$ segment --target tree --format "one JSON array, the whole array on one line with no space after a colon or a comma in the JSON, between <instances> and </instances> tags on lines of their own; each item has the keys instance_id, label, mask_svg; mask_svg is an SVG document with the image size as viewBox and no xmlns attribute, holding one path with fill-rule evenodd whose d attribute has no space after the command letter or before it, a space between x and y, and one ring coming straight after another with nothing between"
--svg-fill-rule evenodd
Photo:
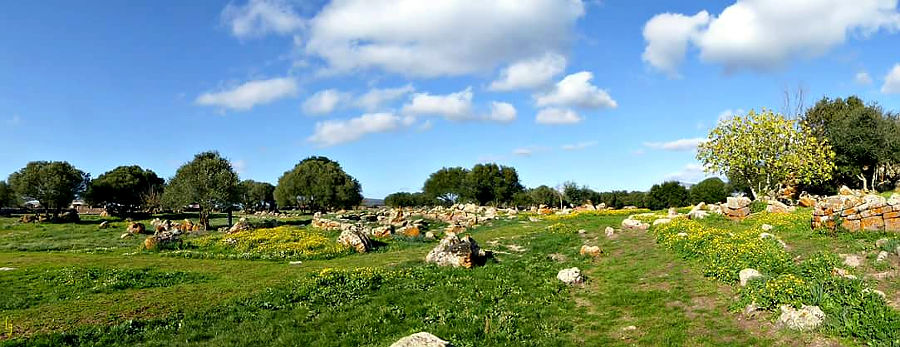
<instances>
[{"instance_id":1,"label":"tree","mask_svg":"<svg viewBox=\"0 0 900 347\"><path fill-rule=\"evenodd\" d=\"M15 194L10 187L9 184L4 181L0 181L0 208L5 207L14 207L18 205L18 200L15 195Z\"/></svg>"},{"instance_id":2,"label":"tree","mask_svg":"<svg viewBox=\"0 0 900 347\"><path fill-rule=\"evenodd\" d=\"M818 102L803 115L802 122L821 140L827 140L835 153L835 178L834 186L841 185L874 189L900 175L900 126L896 115L887 114L877 105L867 105L858 97L852 96L846 99L832 99L824 98Z\"/></svg>"},{"instance_id":3,"label":"tree","mask_svg":"<svg viewBox=\"0 0 900 347\"><path fill-rule=\"evenodd\" d=\"M600 203L600 194L586 186L580 187L574 182L567 182L563 184L563 193L567 202L574 206L580 206L590 202L592 204Z\"/></svg>"},{"instance_id":4,"label":"tree","mask_svg":"<svg viewBox=\"0 0 900 347\"><path fill-rule=\"evenodd\" d=\"M43 208L54 211L54 215L58 215L61 210L69 206L76 197L84 191L90 179L89 175L77 169L69 163L57 161L52 162L44 161L36 161L29 163L22 169L10 175L8 181L11 188L19 197L26 197L38 200Z\"/></svg>"},{"instance_id":5,"label":"tree","mask_svg":"<svg viewBox=\"0 0 900 347\"><path fill-rule=\"evenodd\" d=\"M240 190L241 194L240 201L242 208L246 211L252 211L274 209L275 205L275 200L274 196L275 186L269 183L250 180L245 180L240 183Z\"/></svg>"},{"instance_id":6,"label":"tree","mask_svg":"<svg viewBox=\"0 0 900 347\"><path fill-rule=\"evenodd\" d=\"M554 206L558 206L560 199L560 193L554 189L545 185L540 186L530 190L530 196L533 203L539 205Z\"/></svg>"},{"instance_id":7,"label":"tree","mask_svg":"<svg viewBox=\"0 0 900 347\"><path fill-rule=\"evenodd\" d=\"M459 198L467 195L466 184L466 178L469 173L469 171L461 167L453 167L451 168L443 168L431 174L424 184L423 191L426 195L439 200L445 205L451 205L457 202Z\"/></svg>"},{"instance_id":8,"label":"tree","mask_svg":"<svg viewBox=\"0 0 900 347\"><path fill-rule=\"evenodd\" d=\"M524 189L519 180L517 173L514 168L492 164L478 164L469 172L466 182L471 199L482 205L487 205L488 203L499 204L506 204L511 203L514 195Z\"/></svg>"},{"instance_id":9,"label":"tree","mask_svg":"<svg viewBox=\"0 0 900 347\"><path fill-rule=\"evenodd\" d=\"M423 193L418 193L398 192L388 195L385 199L385 205L392 207L409 207L426 206L431 204L434 202Z\"/></svg>"},{"instance_id":10,"label":"tree","mask_svg":"<svg viewBox=\"0 0 900 347\"><path fill-rule=\"evenodd\" d=\"M673 207L687 206L689 199L689 193L687 189L677 181L669 181L661 184L653 185L647 195L647 204L650 209L657 210Z\"/></svg>"},{"instance_id":11,"label":"tree","mask_svg":"<svg viewBox=\"0 0 900 347\"><path fill-rule=\"evenodd\" d=\"M724 174L730 178L747 182L755 199L763 195L774 197L786 186L799 183L810 184L830 180L834 168L834 153L827 141L819 139L804 125L767 110L760 113L751 111L745 116L737 116L721 122L710 132L708 141L699 145L697 157L706 167L707 172Z\"/></svg>"},{"instance_id":12,"label":"tree","mask_svg":"<svg viewBox=\"0 0 900 347\"><path fill-rule=\"evenodd\" d=\"M276 201L279 206L293 206L318 211L327 209L350 208L357 206L362 202L361 187L357 180L345 172L338 163L321 156L305 158L291 170L286 172L280 177L274 193Z\"/></svg>"},{"instance_id":13,"label":"tree","mask_svg":"<svg viewBox=\"0 0 900 347\"><path fill-rule=\"evenodd\" d=\"M702 202L707 203L715 203L724 202L729 195L727 184L719 178L713 176L712 178L708 178L696 184L690 188L690 204L698 204Z\"/></svg>"},{"instance_id":14,"label":"tree","mask_svg":"<svg viewBox=\"0 0 900 347\"><path fill-rule=\"evenodd\" d=\"M143 207L144 196L154 190L160 190L165 182L152 171L143 169L136 166L120 166L99 176L90 183L84 197L89 204L96 206L104 206L109 211L115 214L127 213Z\"/></svg>"},{"instance_id":15,"label":"tree","mask_svg":"<svg viewBox=\"0 0 900 347\"><path fill-rule=\"evenodd\" d=\"M179 210L190 204L199 204L199 224L205 227L209 228L209 215L214 210L226 210L230 212L232 207L239 202L239 180L230 162L214 151L197 154L192 161L183 165L177 170L175 175L169 182L163 194L163 203L173 209Z\"/></svg>"}]
</instances>

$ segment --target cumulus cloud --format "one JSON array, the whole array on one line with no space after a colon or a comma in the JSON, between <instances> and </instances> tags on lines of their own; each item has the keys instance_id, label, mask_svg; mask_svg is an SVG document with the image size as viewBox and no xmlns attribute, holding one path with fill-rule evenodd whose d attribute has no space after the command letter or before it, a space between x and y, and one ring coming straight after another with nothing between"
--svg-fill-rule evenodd
<instances>
[{"instance_id":1,"label":"cumulus cloud","mask_svg":"<svg viewBox=\"0 0 900 347\"><path fill-rule=\"evenodd\" d=\"M702 165L694 163L695 164L689 164L683 167L681 170L667 174L665 177L665 181L676 181L681 182L696 183L710 176L704 171L704 167Z\"/></svg>"},{"instance_id":2,"label":"cumulus cloud","mask_svg":"<svg viewBox=\"0 0 900 347\"><path fill-rule=\"evenodd\" d=\"M507 123L515 120L517 115L517 111L513 105L509 103L493 101L491 105L491 113L485 118L488 120Z\"/></svg>"},{"instance_id":3,"label":"cumulus cloud","mask_svg":"<svg viewBox=\"0 0 900 347\"><path fill-rule=\"evenodd\" d=\"M571 109L553 108L547 108L539 111L536 117L536 124L555 125L574 124L582 121L582 117L572 110Z\"/></svg>"},{"instance_id":4,"label":"cumulus cloud","mask_svg":"<svg viewBox=\"0 0 900 347\"><path fill-rule=\"evenodd\" d=\"M206 106L214 106L241 111L249 110L257 105L269 103L279 99L295 95L298 89L297 82L292 78L284 77L286 78L276 78L264 80L258 80L250 81L232 88L215 92L210 92L204 93L196 98L195 103Z\"/></svg>"},{"instance_id":5,"label":"cumulus cloud","mask_svg":"<svg viewBox=\"0 0 900 347\"><path fill-rule=\"evenodd\" d=\"M885 81L881 89L882 93L889 94L900 94L900 62L893 67L893 68L885 77Z\"/></svg>"},{"instance_id":6,"label":"cumulus cloud","mask_svg":"<svg viewBox=\"0 0 900 347\"><path fill-rule=\"evenodd\" d=\"M304 20L293 10L289 4L282 0L251 0L243 6L228 4L222 12L222 21L229 26L233 35L239 38L250 38L263 36L270 33L281 34L292 33L304 27Z\"/></svg>"},{"instance_id":7,"label":"cumulus cloud","mask_svg":"<svg viewBox=\"0 0 900 347\"><path fill-rule=\"evenodd\" d=\"M371 68L410 76L425 77L448 76L490 71L499 66L541 55L547 52L561 52L571 44L576 20L585 14L582 0L536 0L502 1L436 0L424 2L420 0L344 0L331 2L309 21L308 37L303 48L306 54L323 59L330 70L341 72Z\"/></svg>"},{"instance_id":8,"label":"cumulus cloud","mask_svg":"<svg viewBox=\"0 0 900 347\"><path fill-rule=\"evenodd\" d=\"M407 114L420 115L435 115L442 116L450 120L463 120L471 118L472 101L473 95L471 87L459 92L442 95L434 95L427 93L416 93L408 103L403 106L403 112Z\"/></svg>"},{"instance_id":9,"label":"cumulus cloud","mask_svg":"<svg viewBox=\"0 0 900 347\"><path fill-rule=\"evenodd\" d=\"M583 71L566 76L554 86L553 90L547 93L536 95L536 102L538 106L553 106L576 107L593 109L602 108L617 108L617 102L611 98L607 92L589 83L593 77L592 73L587 71Z\"/></svg>"},{"instance_id":10,"label":"cumulus cloud","mask_svg":"<svg viewBox=\"0 0 900 347\"><path fill-rule=\"evenodd\" d=\"M414 119L407 117L402 117L389 113L371 113L347 120L333 120L320 122L316 124L314 134L307 139L321 147L327 147L359 140L367 134L386 132L396 130L402 127L411 125Z\"/></svg>"},{"instance_id":11,"label":"cumulus cloud","mask_svg":"<svg viewBox=\"0 0 900 347\"><path fill-rule=\"evenodd\" d=\"M856 74L854 78L855 83L859 85L871 85L873 82L873 80L867 71L861 71Z\"/></svg>"},{"instance_id":12,"label":"cumulus cloud","mask_svg":"<svg viewBox=\"0 0 900 347\"><path fill-rule=\"evenodd\" d=\"M509 66L502 71L499 78L491 83L488 89L496 91L504 91L522 89L533 89L543 87L549 85L552 79L563 72L566 66L566 58L561 55L554 53L547 53L542 56L537 58L533 58L517 62Z\"/></svg>"},{"instance_id":13,"label":"cumulus cloud","mask_svg":"<svg viewBox=\"0 0 900 347\"><path fill-rule=\"evenodd\" d=\"M381 107L384 103L392 101L411 93L416 89L410 84L404 86L395 88L386 88L382 89L376 88L371 89L357 99L356 104L362 108L369 111L374 111Z\"/></svg>"},{"instance_id":14,"label":"cumulus cloud","mask_svg":"<svg viewBox=\"0 0 900 347\"><path fill-rule=\"evenodd\" d=\"M643 35L647 43L644 54L645 61L652 66L672 75L682 61L690 43L698 48L701 60L723 65L727 72L744 69L757 70L768 70L779 67L796 58L811 58L823 55L832 48L847 41L849 36L865 37L880 30L892 31L900 28L900 14L897 10L897 0L859 0L855 1L833 0L738 0L705 23L706 11L702 11L691 17L669 13L657 15L648 21Z\"/></svg>"},{"instance_id":15,"label":"cumulus cloud","mask_svg":"<svg viewBox=\"0 0 900 347\"><path fill-rule=\"evenodd\" d=\"M561 146L562 149L568 151L572 151L581 150L598 145L598 141L584 141L586 142L582 142L574 144L568 144Z\"/></svg>"},{"instance_id":16,"label":"cumulus cloud","mask_svg":"<svg viewBox=\"0 0 900 347\"><path fill-rule=\"evenodd\" d=\"M315 93L305 101L302 106L305 113L310 114L318 114L318 115L331 113L336 109L341 102L351 97L350 96L335 89L327 89Z\"/></svg>"},{"instance_id":17,"label":"cumulus cloud","mask_svg":"<svg viewBox=\"0 0 900 347\"><path fill-rule=\"evenodd\" d=\"M680 139L668 142L649 142L644 145L650 148L671 151L687 151L696 149L698 145L706 141L706 139L700 138L689 138L685 139Z\"/></svg>"},{"instance_id":18,"label":"cumulus cloud","mask_svg":"<svg viewBox=\"0 0 900 347\"><path fill-rule=\"evenodd\" d=\"M687 16L680 14L666 13L655 16L645 24L643 35L647 45L642 55L642 59L653 67L667 74L671 77L679 77L678 68L684 59L689 41L697 36L702 28L708 24L710 19L709 15L706 11L702 11L694 16Z\"/></svg>"}]
</instances>

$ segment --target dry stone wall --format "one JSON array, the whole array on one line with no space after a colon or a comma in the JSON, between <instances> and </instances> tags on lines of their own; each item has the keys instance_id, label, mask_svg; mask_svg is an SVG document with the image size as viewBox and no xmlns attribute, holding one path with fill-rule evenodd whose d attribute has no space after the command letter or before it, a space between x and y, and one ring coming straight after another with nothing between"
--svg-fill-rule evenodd
<instances>
[{"instance_id":1,"label":"dry stone wall","mask_svg":"<svg viewBox=\"0 0 900 347\"><path fill-rule=\"evenodd\" d=\"M900 194L893 194L889 199L879 195L865 194L858 191L853 191L842 189L841 194L824 198L816 203L811 223L811 228L826 228L834 230L839 226L850 231L900 231Z\"/></svg>"}]
</instances>

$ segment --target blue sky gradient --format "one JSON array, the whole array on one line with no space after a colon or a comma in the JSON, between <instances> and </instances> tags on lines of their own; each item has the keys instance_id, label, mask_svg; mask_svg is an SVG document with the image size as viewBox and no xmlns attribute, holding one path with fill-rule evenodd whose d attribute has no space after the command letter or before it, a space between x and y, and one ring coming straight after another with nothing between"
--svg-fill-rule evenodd
<instances>
[{"instance_id":1,"label":"blue sky gradient","mask_svg":"<svg viewBox=\"0 0 900 347\"><path fill-rule=\"evenodd\" d=\"M624 189L644 190L666 179L700 180L691 140L703 137L723 113L766 107L781 111L785 89L804 88L808 105L822 97L858 96L894 111L900 111L900 30L897 1L861 1L872 4L872 13L861 13L858 21L831 23L847 35L835 41L813 29L805 38L765 37L761 46L738 48L738 58L703 58L724 44L699 38L732 18L722 13L735 6L762 9L768 0L722 1L615 1L539 0L519 2L524 6L581 6L583 13L547 26L556 36L536 42L533 51L545 50L565 58L565 67L541 86L504 91L489 88L510 64L542 56L523 49L477 50L473 54L486 62L471 71L446 73L392 71L390 65L365 65L352 56L336 58L312 51L308 42L332 38L316 20L326 9L339 14L342 7L328 2L255 0L249 2L185 1L21 1L2 4L0 20L0 178L35 160L65 160L95 176L120 165L138 164L168 178L197 152L215 149L234 162L241 178L272 182L306 156L323 155L338 161L363 184L364 196L378 198L395 191L417 191L430 173L444 166L471 166L482 161L515 166L526 186L574 181L599 190ZM664 12L692 16L706 10L711 18L692 33L676 72L662 70L641 57L652 38L643 33L646 24ZM586 70L594 76L589 83L614 99L615 108L597 98L589 100L603 106L581 107L571 100L543 107L538 100L566 76ZM391 115L391 121L362 136L324 144L311 140L322 122L347 122L367 113ZM446 95L471 88L471 103L458 120L404 108L417 94ZM282 79L292 86L238 108L204 100L203 95L219 95L251 82ZM413 90L370 110L355 105L358 97L373 88L397 88L411 85ZM486 6L484 16L464 16L474 23L424 23L423 32L454 32L453 25L491 28L491 23L504 14ZM331 88L342 96L330 111L314 115L302 106L313 94ZM574 111L583 119L578 123L549 125L536 122L536 114L549 107ZM761 69L744 59L777 44L798 48ZM798 16L792 28L803 28L808 3L833 1L784 1L784 14ZM511 104L516 110L514 121L484 120L494 101ZM359 46L378 42L377 23L345 23L360 33ZM523 22L506 34L539 35L542 24ZM467 41L449 35L420 38L424 40L448 40L466 51ZM750 35L753 28L737 26L726 43ZM446 11L460 2L443 0L432 3ZM236 29L241 18L252 18L250 29ZM334 68L341 61L357 65L343 70ZM425 62L423 69L437 68L442 61ZM829 42L818 50L809 42ZM883 17L874 24L873 13ZM476 64L471 58L459 64Z\"/></svg>"}]
</instances>

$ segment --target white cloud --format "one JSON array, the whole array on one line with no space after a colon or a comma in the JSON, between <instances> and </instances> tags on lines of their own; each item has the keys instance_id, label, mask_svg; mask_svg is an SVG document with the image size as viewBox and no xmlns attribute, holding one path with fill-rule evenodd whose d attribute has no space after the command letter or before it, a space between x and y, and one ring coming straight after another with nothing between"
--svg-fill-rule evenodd
<instances>
[{"instance_id":1,"label":"white cloud","mask_svg":"<svg viewBox=\"0 0 900 347\"><path fill-rule=\"evenodd\" d=\"M356 103L362 108L369 111L374 111L381 107L383 103L390 102L414 91L414 87L410 84L404 86L395 88L386 88L382 89L374 88L370 90L358 98Z\"/></svg>"},{"instance_id":2,"label":"white cloud","mask_svg":"<svg viewBox=\"0 0 900 347\"><path fill-rule=\"evenodd\" d=\"M584 3L580 0L532 0L498 1L442 0L344 0L330 2L309 22L308 39L303 48L307 54L323 59L330 70L340 72L373 68L409 76L430 77L457 75L490 71L499 66L553 52L563 52L574 39L574 28L576 20L584 15Z\"/></svg>"},{"instance_id":3,"label":"white cloud","mask_svg":"<svg viewBox=\"0 0 900 347\"><path fill-rule=\"evenodd\" d=\"M231 164L237 174L242 174L246 172L247 165L246 161L242 160L237 160L235 161L231 161Z\"/></svg>"},{"instance_id":4,"label":"white cloud","mask_svg":"<svg viewBox=\"0 0 900 347\"><path fill-rule=\"evenodd\" d=\"M896 64L893 68L885 77L885 81L881 89L881 92L887 94L900 94L900 64Z\"/></svg>"},{"instance_id":5,"label":"white cloud","mask_svg":"<svg viewBox=\"0 0 900 347\"><path fill-rule=\"evenodd\" d=\"M202 94L196 98L195 103L206 106L216 106L229 109L242 111L251 109L256 105L269 103L279 99L294 95L298 91L297 82L292 78L276 78L265 80L258 80L250 81L233 88L216 92L209 92Z\"/></svg>"},{"instance_id":6,"label":"white cloud","mask_svg":"<svg viewBox=\"0 0 900 347\"><path fill-rule=\"evenodd\" d=\"M584 141L586 142L582 142L574 144L568 144L561 146L562 149L568 151L572 151L581 150L598 145L598 141Z\"/></svg>"},{"instance_id":7,"label":"white cloud","mask_svg":"<svg viewBox=\"0 0 900 347\"><path fill-rule=\"evenodd\" d=\"M403 106L403 112L407 114L422 115L437 115L442 116L450 120L463 120L471 118L472 101L473 95L471 87L461 91L445 95L434 95L427 93L418 93L414 94L410 102Z\"/></svg>"},{"instance_id":8,"label":"white cloud","mask_svg":"<svg viewBox=\"0 0 900 347\"><path fill-rule=\"evenodd\" d=\"M709 23L710 17L706 11L702 11L691 17L680 14L666 13L655 16L645 24L643 35L647 45L642 55L642 59L650 65L674 78L679 76L678 69L684 59L689 41L700 33L701 29Z\"/></svg>"},{"instance_id":9,"label":"white cloud","mask_svg":"<svg viewBox=\"0 0 900 347\"><path fill-rule=\"evenodd\" d=\"M582 117L570 109L552 108L547 108L539 111L536 117L536 123L540 124L553 125L574 124L582 121Z\"/></svg>"},{"instance_id":10,"label":"white cloud","mask_svg":"<svg viewBox=\"0 0 900 347\"><path fill-rule=\"evenodd\" d=\"M644 145L650 148L671 151L687 151L696 149L698 145L706 141L706 139L700 138L690 138L686 139L680 139L668 142L649 142Z\"/></svg>"},{"instance_id":11,"label":"white cloud","mask_svg":"<svg viewBox=\"0 0 900 347\"><path fill-rule=\"evenodd\" d=\"M863 85L871 85L873 82L873 80L867 71L861 71L856 74L854 79L856 84Z\"/></svg>"},{"instance_id":12,"label":"white cloud","mask_svg":"<svg viewBox=\"0 0 900 347\"><path fill-rule=\"evenodd\" d=\"M738 115L743 115L747 112L746 111L742 109L727 109L721 112L720 112L717 118L717 121L720 122L728 120Z\"/></svg>"},{"instance_id":13,"label":"white cloud","mask_svg":"<svg viewBox=\"0 0 900 347\"><path fill-rule=\"evenodd\" d=\"M321 147L327 147L358 140L367 134L393 131L402 127L411 125L413 119L395 115L391 113L371 113L347 120L332 120L316 123L314 134L307 139Z\"/></svg>"},{"instance_id":14,"label":"white cloud","mask_svg":"<svg viewBox=\"0 0 900 347\"><path fill-rule=\"evenodd\" d=\"M606 91L598 88L590 83L593 76L592 72L582 71L567 76L557 83L552 91L546 94L536 95L536 102L538 106L555 106L576 107L596 109L597 108L617 108L617 103Z\"/></svg>"},{"instance_id":15,"label":"white cloud","mask_svg":"<svg viewBox=\"0 0 900 347\"><path fill-rule=\"evenodd\" d=\"M783 65L796 58L811 58L821 56L834 47L844 43L850 35L862 38L881 30L893 31L900 28L900 14L897 10L897 0L738 0L703 25L703 19L706 15L704 10L692 17L664 14L654 17L647 23L656 35L644 35L648 42L645 58L652 66L671 74L685 56L687 42L698 48L701 60L723 65L727 71L746 69L757 70L769 70Z\"/></svg>"},{"instance_id":16,"label":"white cloud","mask_svg":"<svg viewBox=\"0 0 900 347\"><path fill-rule=\"evenodd\" d=\"M518 148L513 151L513 154L517 156L531 156L533 153L534 152L530 149L526 148Z\"/></svg>"},{"instance_id":17,"label":"white cloud","mask_svg":"<svg viewBox=\"0 0 900 347\"><path fill-rule=\"evenodd\" d=\"M681 170L667 174L665 177L665 181L675 181L691 183L696 183L706 178L710 177L704 170L703 166L699 164L693 163L695 164L689 164L682 168Z\"/></svg>"},{"instance_id":18,"label":"white cloud","mask_svg":"<svg viewBox=\"0 0 900 347\"><path fill-rule=\"evenodd\" d=\"M327 89L318 92L309 97L303 104L302 107L305 112L309 114L327 114L333 112L341 102L350 98L349 94L343 93L335 89Z\"/></svg>"},{"instance_id":19,"label":"white cloud","mask_svg":"<svg viewBox=\"0 0 900 347\"><path fill-rule=\"evenodd\" d=\"M490 90L501 91L524 89L533 89L543 87L549 85L551 80L564 71L566 66L566 57L555 53L547 53L540 57L523 60L510 65L501 72L499 79L492 82L489 88Z\"/></svg>"},{"instance_id":20,"label":"white cloud","mask_svg":"<svg viewBox=\"0 0 900 347\"><path fill-rule=\"evenodd\" d=\"M509 103L493 101L491 105L491 113L485 118L488 120L507 123L515 120L517 116L517 112L514 106Z\"/></svg>"},{"instance_id":21,"label":"white cloud","mask_svg":"<svg viewBox=\"0 0 900 347\"><path fill-rule=\"evenodd\" d=\"M282 0L251 0L243 6L228 4L222 12L222 21L230 26L233 35L239 38L250 38L263 36L270 33L283 34L288 34L303 28L305 21L293 10L289 4Z\"/></svg>"}]
</instances>

